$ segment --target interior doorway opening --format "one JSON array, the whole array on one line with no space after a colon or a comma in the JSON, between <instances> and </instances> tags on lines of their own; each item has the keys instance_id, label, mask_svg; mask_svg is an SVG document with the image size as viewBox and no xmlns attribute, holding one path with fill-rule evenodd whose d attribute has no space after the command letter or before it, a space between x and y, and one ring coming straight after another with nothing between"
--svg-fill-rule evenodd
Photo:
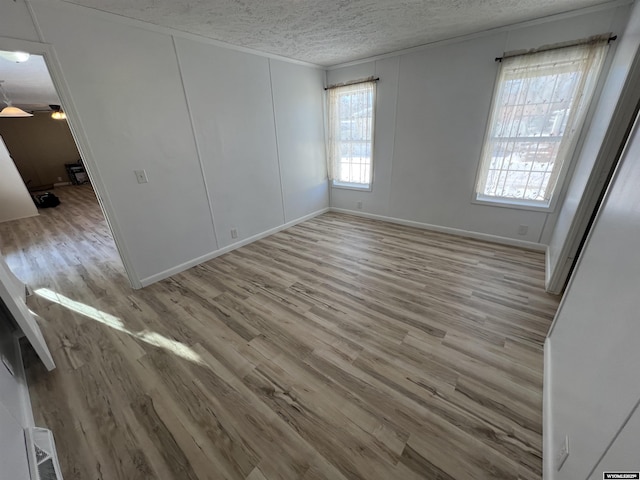
<instances>
[{"instance_id":1,"label":"interior doorway opening","mask_svg":"<svg viewBox=\"0 0 640 480\"><path fill-rule=\"evenodd\" d=\"M130 278L126 272L112 232L101 208L78 144L68 123L63 102L55 85L43 54L22 54L18 58L15 51L0 50L1 109L12 106L8 116L0 112L0 148L11 160L0 164L0 175L6 176L13 167L14 188L2 194L11 196L9 204L22 204L21 214L6 211L6 202L0 203L0 254L16 276L32 288L42 287L43 277L38 271L68 269L68 281L82 283L83 271L101 270L120 277L125 288L130 286Z\"/></svg>"}]
</instances>

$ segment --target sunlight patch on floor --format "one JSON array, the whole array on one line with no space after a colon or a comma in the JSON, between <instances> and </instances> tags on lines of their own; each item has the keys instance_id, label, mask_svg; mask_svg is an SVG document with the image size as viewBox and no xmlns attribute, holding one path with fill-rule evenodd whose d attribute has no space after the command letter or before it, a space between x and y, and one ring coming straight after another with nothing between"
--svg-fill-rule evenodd
<instances>
[{"instance_id":1,"label":"sunlight patch on floor","mask_svg":"<svg viewBox=\"0 0 640 480\"><path fill-rule=\"evenodd\" d=\"M146 330L139 332L133 332L127 329L121 319L98 309L80 302L74 300L47 288L41 288L34 291L35 294L45 299L58 304L66 308L118 331L125 333L148 344L165 350L191 362L203 365L205 365L199 354L188 346L182 343L164 336L158 333Z\"/></svg>"}]
</instances>

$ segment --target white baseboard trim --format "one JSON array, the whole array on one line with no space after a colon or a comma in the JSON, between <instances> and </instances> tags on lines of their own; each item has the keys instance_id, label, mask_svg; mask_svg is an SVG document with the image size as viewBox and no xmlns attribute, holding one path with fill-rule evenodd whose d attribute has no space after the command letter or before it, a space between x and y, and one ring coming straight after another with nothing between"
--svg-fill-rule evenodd
<instances>
[{"instance_id":1,"label":"white baseboard trim","mask_svg":"<svg viewBox=\"0 0 640 480\"><path fill-rule=\"evenodd\" d=\"M423 223L414 221L379 215L364 212L331 207L330 211L341 213L403 225L427 230L486 241L494 243L518 247L530 250L545 252L548 247L543 244L494 235L454 228Z\"/></svg>"},{"instance_id":2,"label":"white baseboard trim","mask_svg":"<svg viewBox=\"0 0 640 480\"><path fill-rule=\"evenodd\" d=\"M58 187L71 185L71 182L67 181L68 182L58 182L53 184L54 187Z\"/></svg>"},{"instance_id":3,"label":"white baseboard trim","mask_svg":"<svg viewBox=\"0 0 640 480\"><path fill-rule=\"evenodd\" d=\"M166 270L140 280L142 287L145 287L159 281L186 270L192 267L254 242L261 239L325 213L330 210L328 207L288 222L273 228L239 241L227 246L188 261Z\"/></svg>"},{"instance_id":4,"label":"white baseboard trim","mask_svg":"<svg viewBox=\"0 0 640 480\"><path fill-rule=\"evenodd\" d=\"M543 480L553 480L555 471L553 464L554 460L552 440L553 434L552 430L551 405L552 398L551 387L551 352L550 339L546 338L544 346L543 400Z\"/></svg>"},{"instance_id":5,"label":"white baseboard trim","mask_svg":"<svg viewBox=\"0 0 640 480\"><path fill-rule=\"evenodd\" d=\"M38 214L40 213L36 211L36 213L24 216L13 217L1 220L0 223L1 223L18 220L28 218L29 218L40 215Z\"/></svg>"}]
</instances>

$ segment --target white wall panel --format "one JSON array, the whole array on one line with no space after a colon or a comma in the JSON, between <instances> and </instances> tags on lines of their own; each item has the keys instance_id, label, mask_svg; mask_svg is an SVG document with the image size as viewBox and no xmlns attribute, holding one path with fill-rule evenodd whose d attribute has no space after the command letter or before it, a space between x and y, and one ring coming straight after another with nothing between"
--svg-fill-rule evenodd
<instances>
[{"instance_id":1,"label":"white wall panel","mask_svg":"<svg viewBox=\"0 0 640 480\"><path fill-rule=\"evenodd\" d=\"M559 21L539 22L527 27L510 30L508 36L505 47L505 51L514 51L533 48L532 46L545 45L564 42L570 42L597 34L604 34L610 32L617 34L623 33L618 30L624 28L624 22L620 23L628 14L629 7L625 5L621 7L605 9L581 15L565 18Z\"/></svg>"},{"instance_id":2,"label":"white wall panel","mask_svg":"<svg viewBox=\"0 0 640 480\"><path fill-rule=\"evenodd\" d=\"M236 241L230 235L231 228L237 228L239 239L246 238L283 224L284 220L270 83L268 59L189 40L178 38L176 44L184 81L204 170L212 201L217 235L221 248Z\"/></svg>"},{"instance_id":3,"label":"white wall panel","mask_svg":"<svg viewBox=\"0 0 640 480\"><path fill-rule=\"evenodd\" d=\"M324 71L275 60L270 61L273 96L285 215L285 221L291 221L327 207L328 202L327 175L325 153L323 118L324 86Z\"/></svg>"},{"instance_id":4,"label":"white wall panel","mask_svg":"<svg viewBox=\"0 0 640 480\"><path fill-rule=\"evenodd\" d=\"M0 36L39 42L38 34L28 9L27 5L24 0L13 0L2 2L2 14L0 14Z\"/></svg>"}]
</instances>

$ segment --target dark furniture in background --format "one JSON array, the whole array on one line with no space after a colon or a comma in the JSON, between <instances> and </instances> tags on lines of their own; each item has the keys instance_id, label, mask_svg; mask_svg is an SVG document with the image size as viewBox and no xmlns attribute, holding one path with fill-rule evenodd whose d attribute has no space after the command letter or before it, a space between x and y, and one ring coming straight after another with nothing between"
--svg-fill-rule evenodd
<instances>
[{"instance_id":1,"label":"dark furniture in background","mask_svg":"<svg viewBox=\"0 0 640 480\"><path fill-rule=\"evenodd\" d=\"M84 184L89 183L89 178L83 165L81 161L74 163L65 164L65 166L70 182L75 185Z\"/></svg>"}]
</instances>

